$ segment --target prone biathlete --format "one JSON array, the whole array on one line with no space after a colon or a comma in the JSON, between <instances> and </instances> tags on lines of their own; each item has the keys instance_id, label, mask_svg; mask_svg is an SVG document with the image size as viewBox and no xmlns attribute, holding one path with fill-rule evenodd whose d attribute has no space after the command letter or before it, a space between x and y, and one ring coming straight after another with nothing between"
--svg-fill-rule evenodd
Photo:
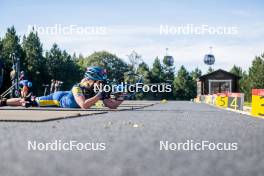
<instances>
[{"instance_id":1,"label":"prone biathlete","mask_svg":"<svg viewBox=\"0 0 264 176\"><path fill-rule=\"evenodd\" d=\"M18 86L20 91L21 97L22 98L26 98L28 96L29 92L29 90L32 86L32 82L31 82L27 80L21 80L20 82L19 80Z\"/></svg>"},{"instance_id":2,"label":"prone biathlete","mask_svg":"<svg viewBox=\"0 0 264 176\"><path fill-rule=\"evenodd\" d=\"M46 107L51 107L74 108L78 108L87 109L94 105L98 100L102 100L105 106L114 109L118 107L123 101L123 97L121 96L114 99L110 98L110 93L102 91L103 92L94 92L94 87L99 85L103 83L107 80L107 76L106 72L103 68L96 66L88 67L86 71L83 79L78 84L74 85L70 91L59 91L46 96L37 97L33 100L27 100L20 98L14 98L5 100L1 100L0 106L26 106L29 102L31 106Z\"/></svg>"}]
</instances>

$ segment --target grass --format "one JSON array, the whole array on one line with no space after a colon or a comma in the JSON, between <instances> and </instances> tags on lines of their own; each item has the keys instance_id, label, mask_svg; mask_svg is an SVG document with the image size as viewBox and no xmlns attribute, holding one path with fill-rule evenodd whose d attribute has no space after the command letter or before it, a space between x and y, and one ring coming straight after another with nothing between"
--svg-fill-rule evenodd
<instances>
[{"instance_id":1,"label":"grass","mask_svg":"<svg viewBox=\"0 0 264 176\"><path fill-rule=\"evenodd\" d=\"M244 106L251 107L252 105L252 103L250 102L244 102Z\"/></svg>"}]
</instances>

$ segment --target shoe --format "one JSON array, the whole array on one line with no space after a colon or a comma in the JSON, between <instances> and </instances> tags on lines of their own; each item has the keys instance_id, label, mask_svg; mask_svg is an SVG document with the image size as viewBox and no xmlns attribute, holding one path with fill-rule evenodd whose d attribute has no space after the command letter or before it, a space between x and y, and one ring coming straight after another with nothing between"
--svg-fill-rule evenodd
<instances>
[{"instance_id":1,"label":"shoe","mask_svg":"<svg viewBox=\"0 0 264 176\"><path fill-rule=\"evenodd\" d=\"M1 98L0 101L0 107L3 106L7 106L7 102L6 104L7 99L5 98Z\"/></svg>"}]
</instances>

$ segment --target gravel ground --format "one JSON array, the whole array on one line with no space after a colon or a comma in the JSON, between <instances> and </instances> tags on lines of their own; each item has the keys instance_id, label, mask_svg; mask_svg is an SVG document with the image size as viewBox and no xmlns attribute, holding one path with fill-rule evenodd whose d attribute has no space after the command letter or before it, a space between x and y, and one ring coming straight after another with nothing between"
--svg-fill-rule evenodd
<instances>
[{"instance_id":1,"label":"gravel ground","mask_svg":"<svg viewBox=\"0 0 264 176\"><path fill-rule=\"evenodd\" d=\"M169 102L164 104L160 104L140 110L117 112L70 119L38 123L0 122L0 148L1 152L0 157L0 175L10 176L23 175L31 176L64 175L115 176L124 175L133 176L140 175L144 176L155 175L194 175L198 176L213 175L221 176L232 175L243 175L247 176L252 175L263 175L264 171L264 119L255 118L216 108L203 104L196 104L189 102ZM55 140L64 142L76 141L82 143L105 143L105 150L81 151L76 151L28 150L28 141L40 143L47 143L54 142ZM205 150L201 151L173 150L160 150L160 141L167 141L172 146L177 143L183 143L189 140L195 142L208 141L214 143L237 143L237 150L233 151L215 151Z\"/></svg>"}]
</instances>

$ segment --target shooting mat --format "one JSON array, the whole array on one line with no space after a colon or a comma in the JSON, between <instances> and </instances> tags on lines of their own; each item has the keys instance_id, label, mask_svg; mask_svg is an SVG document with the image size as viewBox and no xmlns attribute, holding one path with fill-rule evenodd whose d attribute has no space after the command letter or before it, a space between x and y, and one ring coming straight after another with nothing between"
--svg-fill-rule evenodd
<instances>
[{"instance_id":1,"label":"shooting mat","mask_svg":"<svg viewBox=\"0 0 264 176\"><path fill-rule=\"evenodd\" d=\"M49 107L31 107L27 108L23 107L9 107L11 106L0 107L0 112L3 110L23 110L28 111L26 110L44 111L83 111L87 112L92 111L118 111L127 110L140 109L146 107L151 106L157 103L152 101L142 103L142 104L137 103L134 101L125 101L116 109L111 109L107 107L101 106L92 106L92 107L88 109L72 108L67 108Z\"/></svg>"},{"instance_id":2,"label":"shooting mat","mask_svg":"<svg viewBox=\"0 0 264 176\"><path fill-rule=\"evenodd\" d=\"M37 122L45 121L61 119L68 118L98 114L115 111L121 111L130 110L141 109L145 107L151 106L159 102L147 101L125 101L116 109L110 109L106 107L102 106L94 106L89 109L69 108L65 108L43 107L32 107L28 108L22 107L11 107L7 106L3 107L0 107L0 121L39 121Z\"/></svg>"},{"instance_id":3,"label":"shooting mat","mask_svg":"<svg viewBox=\"0 0 264 176\"><path fill-rule=\"evenodd\" d=\"M87 112L81 111L43 111L35 110L25 111L21 111L13 110L15 111L5 110L0 110L0 121L17 121L40 122L54 120L69 118L92 115L107 113L103 111L85 111Z\"/></svg>"}]
</instances>

